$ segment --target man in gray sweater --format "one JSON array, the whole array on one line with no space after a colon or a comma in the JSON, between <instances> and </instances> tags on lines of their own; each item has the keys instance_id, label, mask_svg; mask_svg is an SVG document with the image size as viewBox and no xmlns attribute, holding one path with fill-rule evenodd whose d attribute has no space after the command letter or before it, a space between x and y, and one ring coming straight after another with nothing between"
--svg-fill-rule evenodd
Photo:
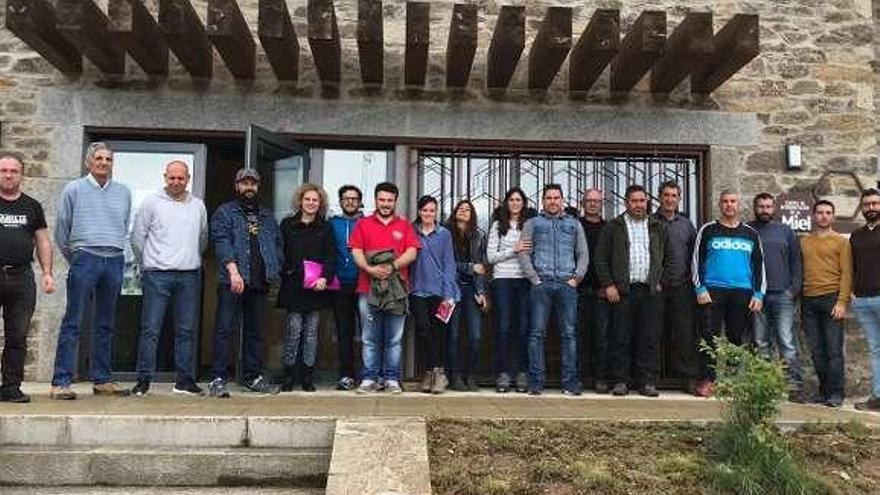
<instances>
[{"instance_id":1,"label":"man in gray sweater","mask_svg":"<svg viewBox=\"0 0 880 495\"><path fill-rule=\"evenodd\" d=\"M66 184L59 201L55 233L56 244L70 266L67 279L67 304L58 337L54 371L50 396L56 399L71 400L77 397L70 387L73 379L82 315L94 296L95 306L95 331L92 347L91 375L94 395L127 396L129 391L112 382L110 373L112 341L117 300L122 286L124 263L124 248L131 206L131 193L126 186L111 179L113 162L113 151L104 143L97 142L89 145L86 152L85 165L90 174Z\"/></svg>"},{"instance_id":2,"label":"man in gray sweater","mask_svg":"<svg viewBox=\"0 0 880 495\"><path fill-rule=\"evenodd\" d=\"M156 369L157 343L169 305L173 307L174 319L176 382L172 389L173 394L202 395L202 391L195 382L194 350L197 316L200 304L202 255L208 240L207 214L204 202L187 191L190 176L188 165L176 159L167 164L164 176L166 188L144 199L135 216L131 239L132 249L142 272L143 300L137 362L138 381L131 393L137 396L146 395Z\"/></svg>"}]
</instances>

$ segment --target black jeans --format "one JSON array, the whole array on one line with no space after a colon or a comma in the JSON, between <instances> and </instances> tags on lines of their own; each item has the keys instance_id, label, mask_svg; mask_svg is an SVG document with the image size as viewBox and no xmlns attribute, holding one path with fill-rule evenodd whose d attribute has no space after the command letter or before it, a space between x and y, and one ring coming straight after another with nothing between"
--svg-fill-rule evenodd
<instances>
[{"instance_id":1,"label":"black jeans","mask_svg":"<svg viewBox=\"0 0 880 495\"><path fill-rule=\"evenodd\" d=\"M3 313L5 343L0 364L2 368L2 388L16 388L20 386L23 379L26 350L27 330L35 308L36 292L33 270L29 265L6 270L0 269L0 303Z\"/></svg>"},{"instance_id":2,"label":"black jeans","mask_svg":"<svg viewBox=\"0 0 880 495\"><path fill-rule=\"evenodd\" d=\"M242 362L236 364L242 366L240 375L243 381L250 381L263 373L263 336L267 311L266 302L267 292L247 289L241 294L233 294L229 285L222 284L218 286L218 305L213 346L213 360L211 377L227 380L227 370L232 336L242 327Z\"/></svg>"},{"instance_id":3,"label":"black jeans","mask_svg":"<svg viewBox=\"0 0 880 495\"><path fill-rule=\"evenodd\" d=\"M339 368L339 378L347 377L355 378L354 338L358 315L358 295L356 291L356 284L345 283L340 286L333 309L337 336Z\"/></svg>"},{"instance_id":4,"label":"black jeans","mask_svg":"<svg viewBox=\"0 0 880 495\"><path fill-rule=\"evenodd\" d=\"M661 302L659 306L663 328L663 337L665 344L666 354L665 358L669 375L677 378L692 379L698 378L700 373L700 364L698 350L699 335L695 323L696 300L693 287L689 284L676 287L665 288L660 296Z\"/></svg>"},{"instance_id":5,"label":"black jeans","mask_svg":"<svg viewBox=\"0 0 880 495\"><path fill-rule=\"evenodd\" d=\"M445 349L447 338L447 325L434 316L438 305L442 302L442 297L434 296L423 297L419 296L410 296L410 313L413 318L417 336L417 341L420 355L426 369L441 368L446 365Z\"/></svg>"},{"instance_id":6,"label":"black jeans","mask_svg":"<svg viewBox=\"0 0 880 495\"><path fill-rule=\"evenodd\" d=\"M607 381L610 377L610 352L609 327L610 305L606 299L598 297L593 289L585 289L579 294L578 311L579 336L581 348L585 351L577 353L580 361L579 371L582 375L587 374L594 380Z\"/></svg>"},{"instance_id":7,"label":"black jeans","mask_svg":"<svg viewBox=\"0 0 880 495\"><path fill-rule=\"evenodd\" d=\"M749 306L752 295L751 291L739 289L718 289L710 288L709 292L712 302L701 307L701 337L710 347L714 348L714 338L722 334L722 327L728 340L735 345L742 345L750 340L747 333L750 316ZM701 378L714 380L715 373L712 361L707 353L701 351L702 369Z\"/></svg>"},{"instance_id":8,"label":"black jeans","mask_svg":"<svg viewBox=\"0 0 880 495\"><path fill-rule=\"evenodd\" d=\"M636 386L655 382L659 367L659 346L660 340L657 309L659 296L651 291L650 287L645 284L633 284L628 293L621 293L621 298L619 302L610 306L614 325L612 379L618 382L629 383L631 376Z\"/></svg>"},{"instance_id":9,"label":"black jeans","mask_svg":"<svg viewBox=\"0 0 880 495\"><path fill-rule=\"evenodd\" d=\"M804 296L801 305L802 324L811 352L812 358L819 382L819 391L822 397L827 399L832 396L844 397L845 374L844 351L844 329L840 320L835 320L831 315L831 311L836 303L838 296L837 292L820 296Z\"/></svg>"}]
</instances>

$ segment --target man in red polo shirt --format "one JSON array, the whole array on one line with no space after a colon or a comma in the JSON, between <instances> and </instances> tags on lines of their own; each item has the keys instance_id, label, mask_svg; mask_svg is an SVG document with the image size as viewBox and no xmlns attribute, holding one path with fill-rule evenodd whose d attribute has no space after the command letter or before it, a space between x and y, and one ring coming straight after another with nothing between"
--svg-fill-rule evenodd
<instances>
[{"instance_id":1,"label":"man in red polo shirt","mask_svg":"<svg viewBox=\"0 0 880 495\"><path fill-rule=\"evenodd\" d=\"M349 243L354 261L360 270L357 287L359 309L362 323L363 361L362 381L357 393L373 393L378 392L380 379L384 378L386 390L390 393L401 393L401 343L406 317L406 305L409 289L407 266L414 261L420 245L412 226L408 221L395 213L399 190L393 183L384 182L377 185L375 189L376 210L373 214L358 221L349 238Z\"/></svg>"}]
</instances>

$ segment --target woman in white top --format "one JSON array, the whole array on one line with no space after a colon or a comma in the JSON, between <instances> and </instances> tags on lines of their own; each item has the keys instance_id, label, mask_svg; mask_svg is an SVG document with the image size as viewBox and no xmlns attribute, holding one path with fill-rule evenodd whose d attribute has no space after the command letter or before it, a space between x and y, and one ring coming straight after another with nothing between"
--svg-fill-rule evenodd
<instances>
[{"instance_id":1,"label":"woman in white top","mask_svg":"<svg viewBox=\"0 0 880 495\"><path fill-rule=\"evenodd\" d=\"M515 375L515 385L517 392L524 393L528 390L528 366L527 339L531 314L530 307L530 285L521 268L518 259L518 254L530 247L528 242L520 240L523 224L527 218L527 197L519 187L514 187L507 191L504 201L495 212L487 240L487 260L492 266L492 287L495 304L495 349L496 389L500 394L510 391L512 379Z\"/></svg>"}]
</instances>

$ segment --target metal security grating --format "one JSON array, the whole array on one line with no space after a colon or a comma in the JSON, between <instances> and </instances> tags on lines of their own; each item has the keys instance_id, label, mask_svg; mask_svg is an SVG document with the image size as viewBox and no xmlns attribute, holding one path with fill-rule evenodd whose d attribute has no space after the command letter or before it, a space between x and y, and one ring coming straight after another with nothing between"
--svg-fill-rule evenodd
<instances>
[{"instance_id":1,"label":"metal security grating","mask_svg":"<svg viewBox=\"0 0 880 495\"><path fill-rule=\"evenodd\" d=\"M659 205L659 184L669 180L677 181L682 189L682 210L697 225L699 220L702 152L654 152L642 154L620 152L616 150L572 153L562 152L532 152L512 153L473 151L420 150L417 157L419 195L430 194L438 199L443 220L448 217L456 202L467 197L476 207L480 226L486 229L493 210L503 199L508 187L519 186L527 193L530 206L540 209L541 192L545 184L558 182L562 186L566 202L577 209L584 191L591 188L604 190L606 199L604 217L610 218L624 212L624 192L630 184L641 184L648 190L653 210Z\"/></svg>"}]
</instances>

